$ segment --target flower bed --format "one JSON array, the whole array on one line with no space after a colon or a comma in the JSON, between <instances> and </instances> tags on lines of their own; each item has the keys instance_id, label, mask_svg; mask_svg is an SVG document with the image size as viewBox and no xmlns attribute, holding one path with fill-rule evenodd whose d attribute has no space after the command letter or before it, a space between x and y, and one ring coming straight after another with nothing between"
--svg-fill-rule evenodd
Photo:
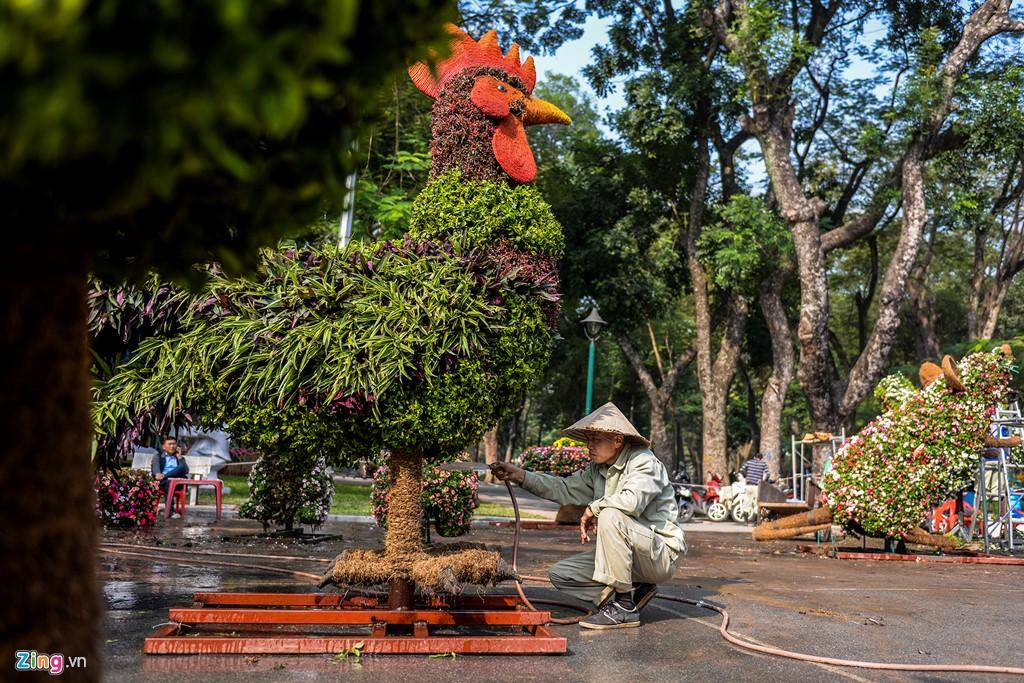
<instances>
[{"instance_id":1,"label":"flower bed","mask_svg":"<svg viewBox=\"0 0 1024 683\"><path fill-rule=\"evenodd\" d=\"M128 469L99 473L95 478L96 495L96 512L105 527L133 528L131 527L147 528L153 526L156 516L157 501L160 497L159 487L155 479L147 472Z\"/></svg>"},{"instance_id":2,"label":"flower bed","mask_svg":"<svg viewBox=\"0 0 1024 683\"><path fill-rule=\"evenodd\" d=\"M424 465L422 473L423 492L421 500L424 511L434 520L437 533L445 537L461 536L469 531L473 510L476 506L476 494L478 487L478 479L475 472L449 472L430 465ZM371 492L371 504L375 518L380 526L386 527L388 508L389 492L392 481L389 469L385 464L375 470Z\"/></svg>"},{"instance_id":3,"label":"flower bed","mask_svg":"<svg viewBox=\"0 0 1024 683\"><path fill-rule=\"evenodd\" d=\"M586 467L591 461L588 449L579 443L567 438L556 440L552 446L536 446L525 449L518 459L518 464L528 470L560 476L568 476Z\"/></svg>"}]
</instances>

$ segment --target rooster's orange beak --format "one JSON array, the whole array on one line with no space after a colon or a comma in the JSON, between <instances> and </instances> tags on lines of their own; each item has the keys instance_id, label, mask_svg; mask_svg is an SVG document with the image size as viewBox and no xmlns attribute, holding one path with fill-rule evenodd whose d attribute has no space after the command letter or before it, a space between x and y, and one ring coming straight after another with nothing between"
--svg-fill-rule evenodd
<instances>
[{"instance_id":1,"label":"rooster's orange beak","mask_svg":"<svg viewBox=\"0 0 1024 683\"><path fill-rule=\"evenodd\" d=\"M522 120L525 125L548 124L556 124L567 125L571 124L571 118L556 106L546 101L529 97L525 97L526 110Z\"/></svg>"}]
</instances>

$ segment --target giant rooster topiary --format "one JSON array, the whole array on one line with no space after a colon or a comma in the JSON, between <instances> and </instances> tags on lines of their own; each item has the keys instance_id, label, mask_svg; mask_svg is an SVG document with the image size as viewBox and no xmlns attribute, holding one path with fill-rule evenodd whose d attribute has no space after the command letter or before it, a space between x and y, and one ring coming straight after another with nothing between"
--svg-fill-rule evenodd
<instances>
[{"instance_id":1,"label":"giant rooster topiary","mask_svg":"<svg viewBox=\"0 0 1024 683\"><path fill-rule=\"evenodd\" d=\"M434 99L431 180L416 200L409 230L402 241L352 244L346 249L279 250L265 255L257 279L229 280L212 267L207 287L187 308L177 337L144 341L136 357L99 389L96 416L102 438L125 448L148 423L173 412L203 424L224 424L237 440L266 453L261 471L269 477L303 478L320 456L346 464L386 448L393 477L384 550L348 550L335 560L324 581L347 585L391 585L398 604L408 604L413 584L430 591L458 592L462 583L489 584L512 575L496 553L459 544L427 549L420 539L421 471L424 463L451 459L515 406L546 365L558 312L557 259L564 248L561 228L531 183L537 168L525 134L525 125L571 122L557 107L531 97L536 78L532 57L521 63L516 44L504 55L492 30L477 41L452 25L450 56L431 66L417 63L409 72L418 88Z\"/></svg>"},{"instance_id":2,"label":"giant rooster topiary","mask_svg":"<svg viewBox=\"0 0 1024 683\"><path fill-rule=\"evenodd\" d=\"M903 376L887 378L888 390L882 394L885 411L837 450L830 471L822 479L822 508L760 525L754 532L755 541L786 538L837 523L860 534L941 547L956 546L951 538L926 533L920 526L930 506L940 503L972 481L984 448L1019 446L1019 437L1003 439L990 435L990 423L998 404L1006 402L1009 393L1013 358L1007 345L993 351L973 353L957 364L947 355L940 366L927 362L920 368L921 390L915 390Z\"/></svg>"}]
</instances>

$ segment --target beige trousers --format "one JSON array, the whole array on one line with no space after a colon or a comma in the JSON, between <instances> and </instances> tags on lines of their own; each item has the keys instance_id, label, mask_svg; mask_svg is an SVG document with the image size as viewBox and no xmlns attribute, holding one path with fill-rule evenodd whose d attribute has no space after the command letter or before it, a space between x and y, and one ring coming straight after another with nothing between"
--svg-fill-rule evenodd
<instances>
[{"instance_id":1,"label":"beige trousers","mask_svg":"<svg viewBox=\"0 0 1024 683\"><path fill-rule=\"evenodd\" d=\"M600 605L615 591L624 592L630 590L634 583L662 583L673 576L680 557L665 545L656 533L617 509L607 508L599 513L595 550L574 555L554 564L549 571L549 578L557 589L579 600Z\"/></svg>"}]
</instances>

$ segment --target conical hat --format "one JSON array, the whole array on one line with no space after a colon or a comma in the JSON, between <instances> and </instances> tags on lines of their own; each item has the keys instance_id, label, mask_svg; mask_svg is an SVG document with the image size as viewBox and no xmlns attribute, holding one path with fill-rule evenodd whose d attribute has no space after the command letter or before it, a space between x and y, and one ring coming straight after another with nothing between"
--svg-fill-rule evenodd
<instances>
[{"instance_id":1,"label":"conical hat","mask_svg":"<svg viewBox=\"0 0 1024 683\"><path fill-rule=\"evenodd\" d=\"M612 434L619 434L646 447L650 445L649 440L642 436L617 407L612 402L608 402L566 429L562 430L563 434L578 440L585 441L587 437L587 432L602 432Z\"/></svg>"}]
</instances>

